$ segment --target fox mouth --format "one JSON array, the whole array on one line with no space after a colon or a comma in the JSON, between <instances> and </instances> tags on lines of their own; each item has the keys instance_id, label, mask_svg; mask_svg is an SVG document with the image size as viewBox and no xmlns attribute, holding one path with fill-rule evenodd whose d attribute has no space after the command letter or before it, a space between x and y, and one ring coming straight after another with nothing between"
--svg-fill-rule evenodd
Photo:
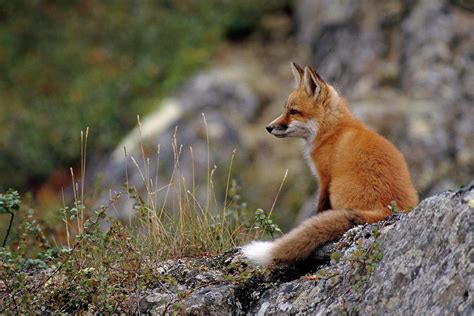
<instances>
[{"instance_id":1,"label":"fox mouth","mask_svg":"<svg viewBox=\"0 0 474 316\"><path fill-rule=\"evenodd\" d=\"M270 133L278 138L297 137L295 138L309 139L315 132L312 133L311 131L305 128L301 128L298 126L290 126L289 128L282 130L274 130Z\"/></svg>"},{"instance_id":2,"label":"fox mouth","mask_svg":"<svg viewBox=\"0 0 474 316\"><path fill-rule=\"evenodd\" d=\"M275 130L270 133L276 137L280 138L284 138L288 136L288 135L286 131L281 131Z\"/></svg>"}]
</instances>

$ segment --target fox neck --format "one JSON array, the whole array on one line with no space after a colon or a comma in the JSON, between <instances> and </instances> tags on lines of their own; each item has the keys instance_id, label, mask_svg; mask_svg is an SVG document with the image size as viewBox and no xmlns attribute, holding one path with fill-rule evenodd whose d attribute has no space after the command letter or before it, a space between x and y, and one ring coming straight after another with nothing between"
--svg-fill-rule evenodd
<instances>
[{"instance_id":1,"label":"fox neck","mask_svg":"<svg viewBox=\"0 0 474 316\"><path fill-rule=\"evenodd\" d=\"M339 96L336 90L332 86L328 85L329 95L326 99L325 110L324 116L317 125L317 133L312 137L307 140L307 145L310 145L314 149L324 144L328 138L332 138L340 133L340 128L344 125L357 123L357 120L353 116L348 108L346 100Z\"/></svg>"},{"instance_id":2,"label":"fox neck","mask_svg":"<svg viewBox=\"0 0 474 316\"><path fill-rule=\"evenodd\" d=\"M305 153L305 157L314 175L317 176L316 163L315 158L322 155L330 155L331 146L329 144L333 143L341 136L341 130L344 126L351 125L359 125L361 124L351 113L345 100L339 96L335 89L328 85L330 97L325 105L326 110L323 119L319 121L319 123L314 122L316 133L306 139Z\"/></svg>"}]
</instances>

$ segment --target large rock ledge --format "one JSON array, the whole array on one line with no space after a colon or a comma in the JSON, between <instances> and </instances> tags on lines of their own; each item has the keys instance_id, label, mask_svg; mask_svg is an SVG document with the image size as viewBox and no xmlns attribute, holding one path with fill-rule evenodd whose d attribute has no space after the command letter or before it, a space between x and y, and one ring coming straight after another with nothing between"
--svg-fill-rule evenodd
<instances>
[{"instance_id":1,"label":"large rock ledge","mask_svg":"<svg viewBox=\"0 0 474 316\"><path fill-rule=\"evenodd\" d=\"M164 281L140 301L140 311L161 314L177 312L196 314L309 314L347 314L448 315L472 315L474 311L473 295L474 283L473 271L474 181L470 185L455 191L449 191L426 199L409 214L397 214L380 223L356 227L346 233L341 239L318 250L313 257L297 266L267 270L254 269L246 265L237 250L212 258L185 259L165 262L159 265Z\"/></svg>"}]
</instances>

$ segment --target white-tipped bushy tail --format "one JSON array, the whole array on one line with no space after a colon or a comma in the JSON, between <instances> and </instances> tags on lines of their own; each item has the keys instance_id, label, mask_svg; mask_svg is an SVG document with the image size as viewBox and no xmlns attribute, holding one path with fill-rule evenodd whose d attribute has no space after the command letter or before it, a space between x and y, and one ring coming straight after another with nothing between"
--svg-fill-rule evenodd
<instances>
[{"instance_id":1,"label":"white-tipped bushy tail","mask_svg":"<svg viewBox=\"0 0 474 316\"><path fill-rule=\"evenodd\" d=\"M243 247L242 251L244 255L248 260L257 265L282 264L291 264L305 259L317 248L328 242L341 236L355 224L361 222L368 222L362 216L366 215L373 211L347 210L327 210L316 215L307 220L291 231L276 240L272 242L266 241L255 241Z\"/></svg>"},{"instance_id":2,"label":"white-tipped bushy tail","mask_svg":"<svg viewBox=\"0 0 474 316\"><path fill-rule=\"evenodd\" d=\"M262 266L269 265L273 260L271 251L274 245L273 242L267 241L254 241L242 247L242 251L245 257L254 264Z\"/></svg>"}]
</instances>

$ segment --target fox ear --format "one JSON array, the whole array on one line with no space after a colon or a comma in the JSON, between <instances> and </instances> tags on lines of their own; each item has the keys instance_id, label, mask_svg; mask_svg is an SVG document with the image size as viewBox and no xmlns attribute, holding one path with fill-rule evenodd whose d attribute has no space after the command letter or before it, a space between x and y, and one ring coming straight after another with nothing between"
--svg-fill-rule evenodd
<instances>
[{"instance_id":1,"label":"fox ear","mask_svg":"<svg viewBox=\"0 0 474 316\"><path fill-rule=\"evenodd\" d=\"M323 88L327 85L323 79L321 77L313 68L309 67L305 67L303 79L306 92L311 96L317 97Z\"/></svg>"},{"instance_id":2,"label":"fox ear","mask_svg":"<svg viewBox=\"0 0 474 316\"><path fill-rule=\"evenodd\" d=\"M311 96L317 96L319 93L321 89L321 85L322 81L321 79L312 68L308 67L306 67L305 66L303 79L305 91Z\"/></svg>"},{"instance_id":3,"label":"fox ear","mask_svg":"<svg viewBox=\"0 0 474 316\"><path fill-rule=\"evenodd\" d=\"M291 67L293 74L295 78L295 82L297 87L300 85L303 77L303 70L299 65L294 62L291 62Z\"/></svg>"}]
</instances>

